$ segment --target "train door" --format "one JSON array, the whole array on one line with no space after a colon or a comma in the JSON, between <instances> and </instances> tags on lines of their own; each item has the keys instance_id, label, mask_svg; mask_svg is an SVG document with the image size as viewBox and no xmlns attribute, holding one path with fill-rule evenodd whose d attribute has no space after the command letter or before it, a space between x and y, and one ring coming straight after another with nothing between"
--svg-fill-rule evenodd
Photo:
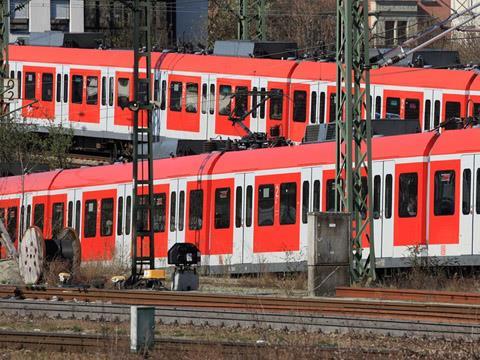
<instances>
[{"instance_id":1,"label":"train door","mask_svg":"<svg viewBox=\"0 0 480 360\"><path fill-rule=\"evenodd\" d=\"M216 136L215 131L216 105L215 97L216 91L216 75L211 74L208 76L207 89L202 88L202 114L206 119L206 139L212 138ZM204 94L203 90L208 91Z\"/></svg>"},{"instance_id":2,"label":"train door","mask_svg":"<svg viewBox=\"0 0 480 360\"><path fill-rule=\"evenodd\" d=\"M376 242L381 244L375 245L376 251L382 251L376 253L377 257L381 254L381 258L388 257L392 257L394 253L394 207L396 190L395 189L395 165L394 161L383 161L383 173L380 178L383 185L381 187L379 214L376 215L381 217L381 230L374 234ZM374 178L372 182L376 182ZM380 172L381 166L378 171Z\"/></svg>"},{"instance_id":3,"label":"train door","mask_svg":"<svg viewBox=\"0 0 480 360\"><path fill-rule=\"evenodd\" d=\"M176 243L185 242L185 215L186 211L185 207L186 201L186 179L175 179L170 181L170 187L169 210L168 248L169 249Z\"/></svg>"},{"instance_id":4,"label":"train door","mask_svg":"<svg viewBox=\"0 0 480 360\"><path fill-rule=\"evenodd\" d=\"M258 91L260 95L257 96L255 100L252 97L252 107L257 104L259 104L256 110L255 114L252 114L252 118L251 129L254 132L261 132L265 133L267 131L266 120L266 102L261 103L265 98L265 94L268 89L268 81L264 78L254 78L252 85L252 91Z\"/></svg>"},{"instance_id":5,"label":"train door","mask_svg":"<svg viewBox=\"0 0 480 360\"><path fill-rule=\"evenodd\" d=\"M461 158L461 171L460 192L461 196L460 219L460 231L459 242L461 254L480 254L480 203L478 199L478 194L480 182L480 155L463 155Z\"/></svg>"},{"instance_id":6,"label":"train door","mask_svg":"<svg viewBox=\"0 0 480 360\"><path fill-rule=\"evenodd\" d=\"M317 212L321 211L322 198L321 183L323 175L323 171L321 167L310 168L302 169L301 174L302 181L301 186L301 215L300 238L300 251L305 255L308 248L308 212Z\"/></svg>"},{"instance_id":7,"label":"train door","mask_svg":"<svg viewBox=\"0 0 480 360\"><path fill-rule=\"evenodd\" d=\"M163 136L167 136L167 107L168 85L168 72L163 70L158 72L159 76L159 93L158 97L157 106L158 107L156 111L158 124L156 126L159 132L159 135Z\"/></svg>"},{"instance_id":8,"label":"train door","mask_svg":"<svg viewBox=\"0 0 480 360\"><path fill-rule=\"evenodd\" d=\"M119 260L123 264L127 264L130 258L131 240L130 242L131 236L130 235L132 223L131 219L132 205L132 199L131 194L132 184L120 184L117 189L117 202L116 223L117 225L115 231L116 236L115 245L115 258Z\"/></svg>"},{"instance_id":9,"label":"train door","mask_svg":"<svg viewBox=\"0 0 480 360\"><path fill-rule=\"evenodd\" d=\"M55 73L56 71L55 80L55 94L54 98L55 106L55 118L54 120L56 124L62 123L64 115L63 114L64 110L64 106L62 93L63 89L63 65L56 65Z\"/></svg>"},{"instance_id":10,"label":"train door","mask_svg":"<svg viewBox=\"0 0 480 360\"><path fill-rule=\"evenodd\" d=\"M20 234L20 238L23 237L23 233L25 232L27 228L31 226L32 220L32 195L29 193L25 193L22 200L20 197L21 207L23 207L23 213L21 212L22 217L21 220Z\"/></svg>"},{"instance_id":11,"label":"train door","mask_svg":"<svg viewBox=\"0 0 480 360\"><path fill-rule=\"evenodd\" d=\"M234 207L235 211L234 224L234 236L233 245L232 264L251 264L253 260L253 208L255 191L254 190L254 173L235 174L235 186Z\"/></svg>"},{"instance_id":12,"label":"train door","mask_svg":"<svg viewBox=\"0 0 480 360\"><path fill-rule=\"evenodd\" d=\"M210 76L207 74L202 74L201 79L200 102L200 123L199 127L200 131L199 135L201 139L208 140L210 128L214 128L209 123L209 101L210 97L209 92L210 80ZM214 118L212 116L212 121Z\"/></svg>"},{"instance_id":13,"label":"train door","mask_svg":"<svg viewBox=\"0 0 480 360\"><path fill-rule=\"evenodd\" d=\"M429 89L424 91L424 105L423 124L422 131L428 131L435 128L440 124L441 120L442 98L442 91Z\"/></svg>"},{"instance_id":14,"label":"train door","mask_svg":"<svg viewBox=\"0 0 480 360\"><path fill-rule=\"evenodd\" d=\"M372 85L371 88L371 115L372 119L380 119L384 116L382 111L383 97L383 88L380 86L376 85Z\"/></svg>"},{"instance_id":15,"label":"train door","mask_svg":"<svg viewBox=\"0 0 480 360\"><path fill-rule=\"evenodd\" d=\"M309 115L307 121L307 125L310 124L317 124L320 122L319 119L319 85L317 82L310 84L310 103L309 101L310 106L307 112Z\"/></svg>"},{"instance_id":16,"label":"train door","mask_svg":"<svg viewBox=\"0 0 480 360\"><path fill-rule=\"evenodd\" d=\"M383 206L384 191L385 179L383 175L383 162L372 162L372 168L373 200L373 222L374 240L375 254L377 257L381 257L382 251L382 237L383 225L384 211L385 207Z\"/></svg>"},{"instance_id":17,"label":"train door","mask_svg":"<svg viewBox=\"0 0 480 360\"><path fill-rule=\"evenodd\" d=\"M25 117L41 119L53 119L55 115L54 95L55 91L55 73L56 69L53 67L42 67L24 66L23 83L25 84L22 98L26 99L26 104L32 104L31 106L27 106L22 109L22 116Z\"/></svg>"},{"instance_id":18,"label":"train door","mask_svg":"<svg viewBox=\"0 0 480 360\"><path fill-rule=\"evenodd\" d=\"M110 127L109 108L109 68L102 68L100 76L100 121L101 127L104 131L108 131Z\"/></svg>"}]
</instances>

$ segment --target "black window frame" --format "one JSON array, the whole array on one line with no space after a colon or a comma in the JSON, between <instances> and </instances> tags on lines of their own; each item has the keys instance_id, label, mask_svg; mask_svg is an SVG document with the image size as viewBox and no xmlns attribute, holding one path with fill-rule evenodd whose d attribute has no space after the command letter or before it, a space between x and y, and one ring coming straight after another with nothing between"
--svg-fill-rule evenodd
<instances>
[{"instance_id":1,"label":"black window frame","mask_svg":"<svg viewBox=\"0 0 480 360\"><path fill-rule=\"evenodd\" d=\"M172 232L176 231L176 191L172 191L170 195L170 232Z\"/></svg>"},{"instance_id":2,"label":"black window frame","mask_svg":"<svg viewBox=\"0 0 480 360\"><path fill-rule=\"evenodd\" d=\"M303 90L295 90L293 96L293 121L296 122L306 122L307 108L307 91Z\"/></svg>"},{"instance_id":3,"label":"black window frame","mask_svg":"<svg viewBox=\"0 0 480 360\"><path fill-rule=\"evenodd\" d=\"M119 235L119 236L123 235L123 220L124 204L124 200L123 196L119 196L117 202L118 206L117 215L117 235Z\"/></svg>"},{"instance_id":4,"label":"black window frame","mask_svg":"<svg viewBox=\"0 0 480 360\"><path fill-rule=\"evenodd\" d=\"M406 98L405 101L405 114L404 118L407 120L415 120L419 121L420 119L420 102L418 99L412 98ZM416 107L414 111L411 105L415 105Z\"/></svg>"},{"instance_id":5,"label":"black window frame","mask_svg":"<svg viewBox=\"0 0 480 360\"><path fill-rule=\"evenodd\" d=\"M248 87L246 86L236 86L235 91L235 103L234 112L235 116L240 117L244 117L247 112L248 112Z\"/></svg>"},{"instance_id":6,"label":"black window frame","mask_svg":"<svg viewBox=\"0 0 480 360\"><path fill-rule=\"evenodd\" d=\"M434 105L434 128L436 128L438 127L440 123L441 111L441 104L440 100L435 100Z\"/></svg>"},{"instance_id":7,"label":"black window frame","mask_svg":"<svg viewBox=\"0 0 480 360\"><path fill-rule=\"evenodd\" d=\"M56 78L56 102L59 103L61 102L61 91L62 77L60 73L57 73Z\"/></svg>"},{"instance_id":8,"label":"black window frame","mask_svg":"<svg viewBox=\"0 0 480 360\"><path fill-rule=\"evenodd\" d=\"M252 226L253 218L253 187L252 185L248 185L246 189L245 211L245 225L246 227L250 227Z\"/></svg>"},{"instance_id":9,"label":"black window frame","mask_svg":"<svg viewBox=\"0 0 480 360\"><path fill-rule=\"evenodd\" d=\"M310 187L310 183L308 180L304 180L302 184L302 222L303 224L307 224L308 220L309 204L309 199L310 195L309 193Z\"/></svg>"},{"instance_id":10,"label":"black window frame","mask_svg":"<svg viewBox=\"0 0 480 360\"><path fill-rule=\"evenodd\" d=\"M232 98L231 100L232 91L232 87L231 85L221 84L223 85L219 85L219 93L218 110L218 114L222 116L230 116L231 112ZM227 103L227 97L228 99L228 105L226 105Z\"/></svg>"},{"instance_id":11,"label":"black window frame","mask_svg":"<svg viewBox=\"0 0 480 360\"><path fill-rule=\"evenodd\" d=\"M455 215L455 202L456 172L452 168L447 170L439 170L435 172L434 177L434 216L450 216ZM443 180L448 176L448 181Z\"/></svg>"},{"instance_id":12,"label":"black window frame","mask_svg":"<svg viewBox=\"0 0 480 360\"><path fill-rule=\"evenodd\" d=\"M42 80L41 95L42 101L51 102L52 102L53 98L53 80L54 78L52 73L42 73Z\"/></svg>"},{"instance_id":13,"label":"black window frame","mask_svg":"<svg viewBox=\"0 0 480 360\"><path fill-rule=\"evenodd\" d=\"M326 97L326 93L323 91L320 92L319 107L319 123L325 123L325 109Z\"/></svg>"},{"instance_id":14,"label":"black window frame","mask_svg":"<svg viewBox=\"0 0 480 360\"><path fill-rule=\"evenodd\" d=\"M25 99L28 100L34 100L36 97L36 73L34 72L25 72ZM29 80L29 77L32 77L32 80Z\"/></svg>"},{"instance_id":15,"label":"black window frame","mask_svg":"<svg viewBox=\"0 0 480 360\"><path fill-rule=\"evenodd\" d=\"M214 208L214 229L230 229L231 205L231 191L230 187L224 187L215 189Z\"/></svg>"},{"instance_id":16,"label":"black window frame","mask_svg":"<svg viewBox=\"0 0 480 360\"><path fill-rule=\"evenodd\" d=\"M99 76L95 76L89 75L90 76L86 76L86 104L89 105L97 105L98 103L99 80ZM97 89L94 95L90 95L88 90L89 88L93 89ZM91 83L92 81L96 81L96 86L94 86L90 85L90 81Z\"/></svg>"},{"instance_id":17,"label":"black window frame","mask_svg":"<svg viewBox=\"0 0 480 360\"><path fill-rule=\"evenodd\" d=\"M166 226L166 192L161 192L163 193L158 193L154 194L154 220L153 224L154 232L157 233L165 232Z\"/></svg>"},{"instance_id":18,"label":"black window frame","mask_svg":"<svg viewBox=\"0 0 480 360\"><path fill-rule=\"evenodd\" d=\"M53 237L55 237L62 229L64 225L64 203L62 202L56 202L52 204L51 223L52 238Z\"/></svg>"},{"instance_id":19,"label":"black window frame","mask_svg":"<svg viewBox=\"0 0 480 360\"><path fill-rule=\"evenodd\" d=\"M69 76L68 74L64 74L63 79L63 101L64 103L68 103L69 83Z\"/></svg>"},{"instance_id":20,"label":"black window frame","mask_svg":"<svg viewBox=\"0 0 480 360\"><path fill-rule=\"evenodd\" d=\"M401 104L401 98L397 97L387 97L386 100L386 118L389 119L398 119L400 118ZM398 103L396 105L394 101ZM397 116L392 116L392 115L396 115Z\"/></svg>"},{"instance_id":21,"label":"black window frame","mask_svg":"<svg viewBox=\"0 0 480 360\"><path fill-rule=\"evenodd\" d=\"M44 227L44 223L45 215L44 217L45 209L45 204L43 203L37 203L39 204L35 204L33 211L33 219L34 223L33 225L38 227L43 232Z\"/></svg>"},{"instance_id":22,"label":"black window frame","mask_svg":"<svg viewBox=\"0 0 480 360\"><path fill-rule=\"evenodd\" d=\"M68 203L67 214L67 226L70 228L72 228L73 222L73 201L69 201Z\"/></svg>"},{"instance_id":23,"label":"black window frame","mask_svg":"<svg viewBox=\"0 0 480 360\"><path fill-rule=\"evenodd\" d=\"M81 202L80 200L76 200L75 209L75 229L77 233L78 236L80 236L81 224Z\"/></svg>"},{"instance_id":24,"label":"black window frame","mask_svg":"<svg viewBox=\"0 0 480 360\"><path fill-rule=\"evenodd\" d=\"M17 206L12 206L14 207L9 207L5 210L7 210L7 218L6 227L7 231L11 238L12 242L15 242L17 238L17 232L18 214L18 210Z\"/></svg>"},{"instance_id":25,"label":"black window frame","mask_svg":"<svg viewBox=\"0 0 480 360\"><path fill-rule=\"evenodd\" d=\"M74 104L82 104L83 102L83 87L84 79L83 75L82 75L75 74L71 76L71 103Z\"/></svg>"},{"instance_id":26,"label":"black window frame","mask_svg":"<svg viewBox=\"0 0 480 360\"><path fill-rule=\"evenodd\" d=\"M379 175L375 175L373 179L373 218L375 219L379 219L380 217L381 194L381 176Z\"/></svg>"},{"instance_id":27,"label":"black window frame","mask_svg":"<svg viewBox=\"0 0 480 360\"><path fill-rule=\"evenodd\" d=\"M310 122L311 124L315 124L316 123L317 101L317 91L312 91L311 94L310 113Z\"/></svg>"},{"instance_id":28,"label":"black window frame","mask_svg":"<svg viewBox=\"0 0 480 360\"><path fill-rule=\"evenodd\" d=\"M189 230L195 230L197 231L202 229L203 225L203 200L204 198L203 189L194 189L189 191Z\"/></svg>"},{"instance_id":29,"label":"black window frame","mask_svg":"<svg viewBox=\"0 0 480 360\"><path fill-rule=\"evenodd\" d=\"M427 99L425 102L424 115L424 130L430 130L431 111L431 100Z\"/></svg>"},{"instance_id":30,"label":"black window frame","mask_svg":"<svg viewBox=\"0 0 480 360\"><path fill-rule=\"evenodd\" d=\"M283 118L283 89L273 88L271 90L271 95L269 100L270 104L269 109L269 116L271 120L282 120Z\"/></svg>"},{"instance_id":31,"label":"black window frame","mask_svg":"<svg viewBox=\"0 0 480 360\"><path fill-rule=\"evenodd\" d=\"M98 211L97 206L97 199L90 199L85 201L84 206L84 215L83 238L96 238L97 212ZM89 210L91 204L92 206L92 211Z\"/></svg>"},{"instance_id":32,"label":"black window frame","mask_svg":"<svg viewBox=\"0 0 480 360\"><path fill-rule=\"evenodd\" d=\"M381 96L376 96L375 99L375 113L373 118L376 119L381 119L382 117L382 100Z\"/></svg>"},{"instance_id":33,"label":"black window frame","mask_svg":"<svg viewBox=\"0 0 480 360\"><path fill-rule=\"evenodd\" d=\"M418 214L418 172L399 173L398 201L398 214L399 218L415 218ZM415 181L415 187L409 183ZM411 189L415 189L415 192L411 191Z\"/></svg>"},{"instance_id":34,"label":"black window frame","mask_svg":"<svg viewBox=\"0 0 480 360\"><path fill-rule=\"evenodd\" d=\"M240 185L236 187L235 198L235 227L239 229L242 225L242 220L243 200L243 189Z\"/></svg>"},{"instance_id":35,"label":"black window frame","mask_svg":"<svg viewBox=\"0 0 480 360\"><path fill-rule=\"evenodd\" d=\"M448 120L452 118L459 118L461 115L461 103L457 101L446 101L445 104L445 120Z\"/></svg>"},{"instance_id":36,"label":"black window frame","mask_svg":"<svg viewBox=\"0 0 480 360\"><path fill-rule=\"evenodd\" d=\"M274 226L274 219L275 197L275 188L274 184L262 184L258 186L258 195L257 218L258 226ZM268 188L268 196L265 196L265 192Z\"/></svg>"},{"instance_id":37,"label":"black window frame","mask_svg":"<svg viewBox=\"0 0 480 360\"><path fill-rule=\"evenodd\" d=\"M107 78L106 76L102 76L101 79L101 104L102 106L106 106L107 102Z\"/></svg>"},{"instance_id":38,"label":"black window frame","mask_svg":"<svg viewBox=\"0 0 480 360\"><path fill-rule=\"evenodd\" d=\"M179 232L184 230L185 218L185 192L186 191L182 190L179 192L178 201L179 205L178 220L178 228Z\"/></svg>"},{"instance_id":39,"label":"black window frame","mask_svg":"<svg viewBox=\"0 0 480 360\"><path fill-rule=\"evenodd\" d=\"M169 110L172 111L177 112L181 112L182 110L182 105L183 87L183 83L178 81L171 81L170 83L169 100ZM175 89L175 86L179 87L179 89Z\"/></svg>"},{"instance_id":40,"label":"black window frame","mask_svg":"<svg viewBox=\"0 0 480 360\"><path fill-rule=\"evenodd\" d=\"M472 179L472 170L467 168L463 170L462 177L462 214L465 215L469 215L471 211L471 201Z\"/></svg>"},{"instance_id":41,"label":"black window frame","mask_svg":"<svg viewBox=\"0 0 480 360\"><path fill-rule=\"evenodd\" d=\"M198 111L198 103L199 87L198 83L191 82L187 82L185 86L185 111L188 113L197 113ZM195 103L191 102L190 99L193 99L193 96L195 99ZM191 92L191 88L196 90L195 92Z\"/></svg>"}]
</instances>

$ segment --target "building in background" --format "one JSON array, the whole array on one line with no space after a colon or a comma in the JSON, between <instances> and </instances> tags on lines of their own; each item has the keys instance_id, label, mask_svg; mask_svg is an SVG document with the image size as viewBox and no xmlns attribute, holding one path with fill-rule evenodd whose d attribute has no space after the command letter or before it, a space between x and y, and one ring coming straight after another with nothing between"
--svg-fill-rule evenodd
<instances>
[{"instance_id":1,"label":"building in background","mask_svg":"<svg viewBox=\"0 0 480 360\"><path fill-rule=\"evenodd\" d=\"M10 3L10 9L11 13L10 20L10 41L14 41L19 37L25 37L32 33L52 31L71 32L84 32L84 0L32 0L25 6L16 11L13 11L25 3L25 0L8 0Z\"/></svg>"}]
</instances>

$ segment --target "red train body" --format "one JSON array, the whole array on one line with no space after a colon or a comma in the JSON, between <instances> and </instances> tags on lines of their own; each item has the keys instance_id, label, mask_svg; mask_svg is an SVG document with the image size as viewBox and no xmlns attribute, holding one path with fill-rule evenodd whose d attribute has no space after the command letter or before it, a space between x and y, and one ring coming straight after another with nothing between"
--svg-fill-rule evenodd
<instances>
[{"instance_id":1,"label":"red train body","mask_svg":"<svg viewBox=\"0 0 480 360\"><path fill-rule=\"evenodd\" d=\"M156 160L154 165L155 181L155 255L158 266L165 265L167 250L176 242L193 242L201 249L203 265L214 271L226 267L233 272L295 270L305 266L307 247L307 211L327 211L333 208L334 142L298 146L222 153L218 152L187 157ZM416 246L422 256L438 256L442 259L465 265L478 265L480 258L480 128L374 138L373 143L373 199L375 243L378 267L395 267L408 264L412 250ZM80 235L83 261L110 261L115 258L129 259L132 223L132 180L130 163L108 166L56 171L25 176L22 195L22 177L0 178L0 215L4 218L13 237L17 240L22 229L31 224L39 226L48 240L62 226L72 226Z\"/></svg>"}]
</instances>

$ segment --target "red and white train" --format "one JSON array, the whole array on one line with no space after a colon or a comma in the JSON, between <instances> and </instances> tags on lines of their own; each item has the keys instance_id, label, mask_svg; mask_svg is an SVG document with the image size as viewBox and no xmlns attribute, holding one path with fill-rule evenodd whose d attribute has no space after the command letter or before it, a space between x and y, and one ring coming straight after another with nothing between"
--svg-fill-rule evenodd
<instances>
[{"instance_id":1,"label":"red and white train","mask_svg":"<svg viewBox=\"0 0 480 360\"><path fill-rule=\"evenodd\" d=\"M295 270L305 266L307 247L307 212L316 210L327 211L334 207L334 142L307 145L231 152L215 152L193 156L156 160L154 164L155 232L155 257L158 266L164 265L168 249L177 242L189 242L197 244L202 254L202 265L209 266L212 271L226 266L233 272ZM419 246L423 256L433 256L467 265L480 265L480 128L374 138L373 143L373 198L375 242L378 267L395 267L408 264L412 247ZM27 175L22 198L22 177L0 178L0 216L4 218L13 237L17 240L26 225L35 225L42 229L45 238L49 240L60 227L71 226L80 234L83 261L109 261L116 257L129 258L132 224L132 164L117 164L108 166L57 171Z\"/></svg>"},{"instance_id":2,"label":"red and white train","mask_svg":"<svg viewBox=\"0 0 480 360\"><path fill-rule=\"evenodd\" d=\"M151 58L154 65L153 97L158 105L154 119L154 127L156 135L184 139L207 139L219 137L239 137L245 135L243 130L227 119L232 109L250 109L261 101L261 96L239 96L232 100L230 94L245 91L276 90L282 95L271 99L249 115L244 123L254 132L268 132L271 127L279 126L280 134L295 142L301 141L307 124L329 122L335 117L335 64L323 62L224 57L173 53L154 53ZM122 97L131 99L133 90L133 52L124 50L96 50L10 45L10 77L19 79L20 99L12 104L16 108L27 105L37 98L39 102L22 110L22 116L42 125L48 119L72 127L79 136L108 139L131 140L132 111L120 107ZM480 113L480 81L475 71L391 67L371 71L372 112L379 118L393 117L418 120L423 130L430 130L449 117L465 117ZM232 102L242 103L237 108Z\"/></svg>"}]
</instances>

